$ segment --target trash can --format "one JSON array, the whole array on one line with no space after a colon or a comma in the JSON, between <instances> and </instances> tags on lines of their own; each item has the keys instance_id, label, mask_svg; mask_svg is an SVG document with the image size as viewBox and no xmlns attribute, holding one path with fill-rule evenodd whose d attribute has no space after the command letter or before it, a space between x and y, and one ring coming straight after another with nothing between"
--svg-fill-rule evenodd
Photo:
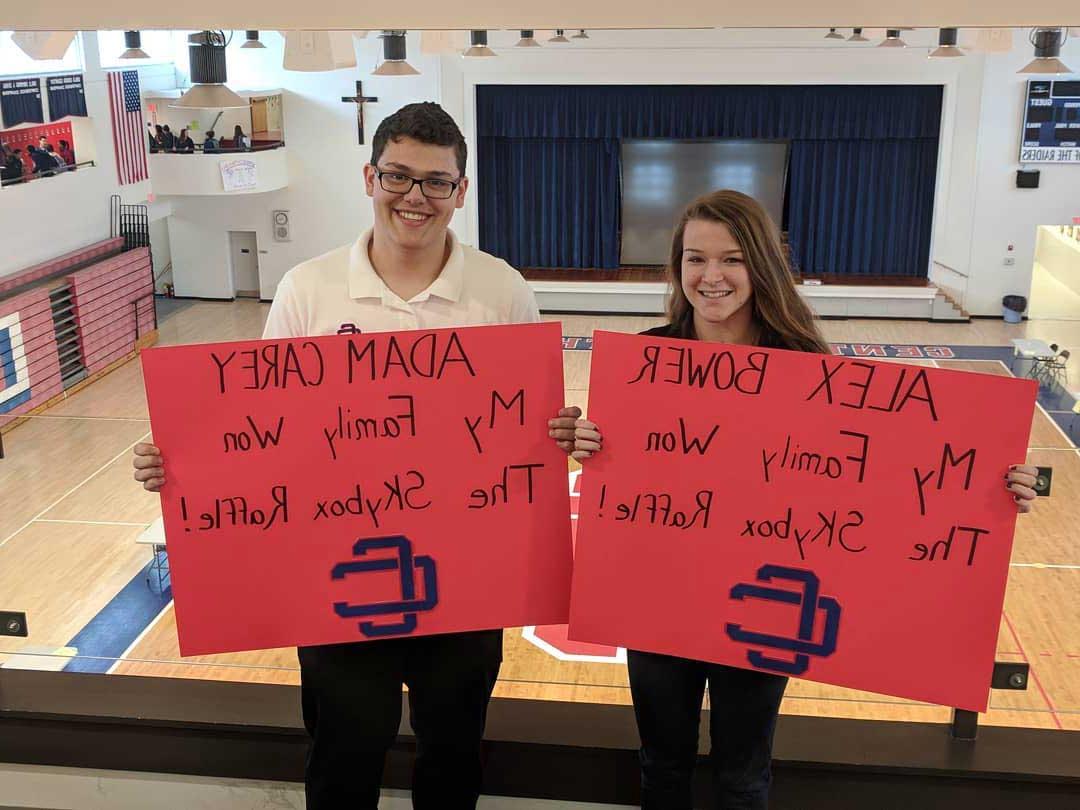
<instances>
[{"instance_id":1,"label":"trash can","mask_svg":"<svg viewBox=\"0 0 1080 810\"><path fill-rule=\"evenodd\" d=\"M1025 296L1015 295L1005 295L1002 300L1004 322L1013 323L1020 323L1022 319L1021 315L1027 307L1027 300Z\"/></svg>"}]
</instances>

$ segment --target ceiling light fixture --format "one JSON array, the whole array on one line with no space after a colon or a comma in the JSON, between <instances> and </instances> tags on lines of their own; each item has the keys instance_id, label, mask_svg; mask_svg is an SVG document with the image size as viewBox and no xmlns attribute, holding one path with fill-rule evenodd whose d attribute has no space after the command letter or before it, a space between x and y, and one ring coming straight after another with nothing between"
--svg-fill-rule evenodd
<instances>
[{"instance_id":1,"label":"ceiling light fixture","mask_svg":"<svg viewBox=\"0 0 1080 810\"><path fill-rule=\"evenodd\" d=\"M493 57L497 55L488 45L487 30L470 30L470 47L463 52L463 57Z\"/></svg>"},{"instance_id":2,"label":"ceiling light fixture","mask_svg":"<svg viewBox=\"0 0 1080 810\"><path fill-rule=\"evenodd\" d=\"M933 51L929 54L930 58L962 57L964 54L957 45L958 37L958 30L956 27L939 29L939 37L938 48Z\"/></svg>"},{"instance_id":3,"label":"ceiling light fixture","mask_svg":"<svg viewBox=\"0 0 1080 810\"><path fill-rule=\"evenodd\" d=\"M1034 48L1034 60L1017 72L1023 74L1063 74L1072 73L1071 69L1059 59L1062 44L1065 38L1065 31L1061 28L1037 28L1032 31L1029 38Z\"/></svg>"},{"instance_id":4,"label":"ceiling light fixture","mask_svg":"<svg viewBox=\"0 0 1080 810\"><path fill-rule=\"evenodd\" d=\"M906 44L901 38L899 29L887 29L886 33L886 37L877 47L894 48L907 48Z\"/></svg>"},{"instance_id":5,"label":"ceiling light fixture","mask_svg":"<svg viewBox=\"0 0 1080 810\"><path fill-rule=\"evenodd\" d=\"M141 35L140 31L124 31L124 37L126 50L121 53L119 58L124 59L147 59L151 57L141 48Z\"/></svg>"},{"instance_id":6,"label":"ceiling light fixture","mask_svg":"<svg viewBox=\"0 0 1080 810\"><path fill-rule=\"evenodd\" d=\"M520 38L514 47L541 47L539 42L536 41L534 34L534 30L527 29L519 30Z\"/></svg>"},{"instance_id":7,"label":"ceiling light fixture","mask_svg":"<svg viewBox=\"0 0 1080 810\"><path fill-rule=\"evenodd\" d=\"M585 29L579 29L579 32L571 37L571 39L580 40L586 40L591 39Z\"/></svg>"},{"instance_id":8,"label":"ceiling light fixture","mask_svg":"<svg viewBox=\"0 0 1080 810\"><path fill-rule=\"evenodd\" d=\"M869 39L863 36L862 31L864 30L861 28L853 28L853 32L852 36L848 38L847 42L869 42Z\"/></svg>"},{"instance_id":9,"label":"ceiling light fixture","mask_svg":"<svg viewBox=\"0 0 1080 810\"><path fill-rule=\"evenodd\" d=\"M266 47L259 39L259 30L245 30L246 40L240 47L242 48L263 49Z\"/></svg>"},{"instance_id":10,"label":"ceiling light fixture","mask_svg":"<svg viewBox=\"0 0 1080 810\"><path fill-rule=\"evenodd\" d=\"M383 41L383 54L384 60L373 73L373 75L387 76L418 75L419 71L412 67L406 60L406 32L402 30L384 30L380 35Z\"/></svg>"},{"instance_id":11,"label":"ceiling light fixture","mask_svg":"<svg viewBox=\"0 0 1080 810\"><path fill-rule=\"evenodd\" d=\"M249 107L250 103L224 85L227 80L226 59L226 39L223 31L204 31L188 35L190 72L193 85L170 107L186 109L228 109Z\"/></svg>"},{"instance_id":12,"label":"ceiling light fixture","mask_svg":"<svg viewBox=\"0 0 1080 810\"><path fill-rule=\"evenodd\" d=\"M549 43L558 44L570 44L570 41L564 36L564 29L555 29L555 35L548 40Z\"/></svg>"},{"instance_id":13,"label":"ceiling light fixture","mask_svg":"<svg viewBox=\"0 0 1080 810\"><path fill-rule=\"evenodd\" d=\"M842 40L844 39L843 35L839 34L836 28L830 28L828 33L824 37L825 39L836 40Z\"/></svg>"}]
</instances>

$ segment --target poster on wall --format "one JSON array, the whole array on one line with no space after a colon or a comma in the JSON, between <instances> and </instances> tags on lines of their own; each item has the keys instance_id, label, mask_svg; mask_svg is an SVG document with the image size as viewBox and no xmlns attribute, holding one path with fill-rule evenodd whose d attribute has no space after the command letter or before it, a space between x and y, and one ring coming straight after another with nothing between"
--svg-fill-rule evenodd
<instances>
[{"instance_id":1,"label":"poster on wall","mask_svg":"<svg viewBox=\"0 0 1080 810\"><path fill-rule=\"evenodd\" d=\"M53 76L47 78L47 90L49 105L49 116L51 122L70 116L87 117L87 112L83 79L82 74L71 74L73 75Z\"/></svg>"},{"instance_id":2,"label":"poster on wall","mask_svg":"<svg viewBox=\"0 0 1080 810\"><path fill-rule=\"evenodd\" d=\"M40 78L28 78L0 82L0 113L5 127L13 127L25 123L44 123L41 95Z\"/></svg>"},{"instance_id":3,"label":"poster on wall","mask_svg":"<svg viewBox=\"0 0 1080 810\"><path fill-rule=\"evenodd\" d=\"M224 160L220 165L220 169L225 192L249 190L255 189L258 183L257 172L257 165L253 160L247 159Z\"/></svg>"},{"instance_id":4,"label":"poster on wall","mask_svg":"<svg viewBox=\"0 0 1080 810\"><path fill-rule=\"evenodd\" d=\"M1024 163L1080 163L1080 81L1057 81L1040 79L1028 81L1020 161Z\"/></svg>"}]
</instances>

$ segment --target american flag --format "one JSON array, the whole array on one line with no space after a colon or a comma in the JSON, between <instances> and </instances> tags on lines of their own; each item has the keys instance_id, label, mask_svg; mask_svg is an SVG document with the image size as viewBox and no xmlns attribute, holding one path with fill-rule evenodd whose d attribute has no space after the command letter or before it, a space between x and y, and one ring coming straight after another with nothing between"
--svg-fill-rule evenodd
<instances>
[{"instance_id":1,"label":"american flag","mask_svg":"<svg viewBox=\"0 0 1080 810\"><path fill-rule=\"evenodd\" d=\"M148 178L147 159L147 139L143 129L138 74L136 70L108 72L108 82L114 147L116 156L119 184L123 186L143 181Z\"/></svg>"}]
</instances>

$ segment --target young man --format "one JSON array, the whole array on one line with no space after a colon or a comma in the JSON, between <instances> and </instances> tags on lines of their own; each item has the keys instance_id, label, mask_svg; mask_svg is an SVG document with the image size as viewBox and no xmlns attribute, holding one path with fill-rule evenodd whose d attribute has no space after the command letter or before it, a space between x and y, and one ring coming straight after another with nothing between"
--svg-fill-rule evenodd
<instances>
[{"instance_id":1,"label":"young man","mask_svg":"<svg viewBox=\"0 0 1080 810\"><path fill-rule=\"evenodd\" d=\"M341 333L414 329L539 321L534 294L521 276L505 262L460 243L447 226L455 210L463 206L467 190L465 141L453 119L434 103L410 104L383 121L374 136L371 164L363 166L366 191L373 201L374 225L355 242L294 267L280 283L264 329L264 339ZM384 759L399 730L403 683L409 686L410 719L418 744L412 792L416 810L461 810L475 806L481 779L480 748L487 706L502 659L502 630L299 648L303 716L312 740L305 771L308 808L377 808ZM135 478L155 492L165 482L162 458L154 446L142 444L135 447ZM565 449L572 446L575 409L564 409L552 423L551 436Z\"/></svg>"}]
</instances>

